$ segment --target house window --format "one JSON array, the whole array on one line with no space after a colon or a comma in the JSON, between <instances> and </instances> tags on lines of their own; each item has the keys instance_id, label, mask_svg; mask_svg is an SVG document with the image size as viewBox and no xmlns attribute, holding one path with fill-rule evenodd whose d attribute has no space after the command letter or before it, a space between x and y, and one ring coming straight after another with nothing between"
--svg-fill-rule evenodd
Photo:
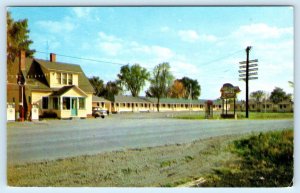
<instances>
[{"instance_id":1,"label":"house window","mask_svg":"<svg viewBox=\"0 0 300 193\"><path fill-rule=\"evenodd\" d=\"M67 82L67 73L63 73L62 76L62 84L65 84L66 86Z\"/></svg>"},{"instance_id":2,"label":"house window","mask_svg":"<svg viewBox=\"0 0 300 193\"><path fill-rule=\"evenodd\" d=\"M100 104L98 101L97 104L98 108Z\"/></svg>"},{"instance_id":3,"label":"house window","mask_svg":"<svg viewBox=\"0 0 300 193\"><path fill-rule=\"evenodd\" d=\"M56 73L56 82L59 84L61 84L61 73Z\"/></svg>"},{"instance_id":4,"label":"house window","mask_svg":"<svg viewBox=\"0 0 300 193\"><path fill-rule=\"evenodd\" d=\"M284 105L283 104L283 108L286 108L288 106Z\"/></svg>"},{"instance_id":5,"label":"house window","mask_svg":"<svg viewBox=\"0 0 300 193\"><path fill-rule=\"evenodd\" d=\"M54 97L53 100L53 109L54 109L58 110L59 108L59 98L58 97Z\"/></svg>"},{"instance_id":6,"label":"house window","mask_svg":"<svg viewBox=\"0 0 300 193\"><path fill-rule=\"evenodd\" d=\"M48 97L43 97L42 100L42 108L44 109L48 109Z\"/></svg>"},{"instance_id":7,"label":"house window","mask_svg":"<svg viewBox=\"0 0 300 193\"><path fill-rule=\"evenodd\" d=\"M129 104L128 102L127 107L130 108L130 103Z\"/></svg>"},{"instance_id":8,"label":"house window","mask_svg":"<svg viewBox=\"0 0 300 193\"><path fill-rule=\"evenodd\" d=\"M72 74L68 74L68 85L72 85L73 81L73 77Z\"/></svg>"},{"instance_id":9,"label":"house window","mask_svg":"<svg viewBox=\"0 0 300 193\"><path fill-rule=\"evenodd\" d=\"M66 110L70 110L70 97L63 97L63 109Z\"/></svg>"},{"instance_id":10,"label":"house window","mask_svg":"<svg viewBox=\"0 0 300 193\"><path fill-rule=\"evenodd\" d=\"M85 98L79 98L79 109L85 109Z\"/></svg>"},{"instance_id":11,"label":"house window","mask_svg":"<svg viewBox=\"0 0 300 193\"><path fill-rule=\"evenodd\" d=\"M269 105L267 105L267 108L269 108Z\"/></svg>"}]
</instances>

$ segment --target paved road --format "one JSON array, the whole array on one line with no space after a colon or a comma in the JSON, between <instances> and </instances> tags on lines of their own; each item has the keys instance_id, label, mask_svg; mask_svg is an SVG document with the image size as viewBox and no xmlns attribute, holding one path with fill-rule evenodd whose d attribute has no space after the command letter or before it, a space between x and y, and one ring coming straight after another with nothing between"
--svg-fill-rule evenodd
<instances>
[{"instance_id":1,"label":"paved road","mask_svg":"<svg viewBox=\"0 0 300 193\"><path fill-rule=\"evenodd\" d=\"M293 128L293 120L197 120L183 120L158 117L154 118L149 118L142 116L120 116L116 115L103 119L69 120L63 120L17 123L9 123L7 130L7 139L8 163L21 163L49 159L53 159L86 154L95 154L97 153L132 148L189 142L201 138L205 138L229 134L239 134L256 131L262 131L286 128Z\"/></svg>"}]
</instances>

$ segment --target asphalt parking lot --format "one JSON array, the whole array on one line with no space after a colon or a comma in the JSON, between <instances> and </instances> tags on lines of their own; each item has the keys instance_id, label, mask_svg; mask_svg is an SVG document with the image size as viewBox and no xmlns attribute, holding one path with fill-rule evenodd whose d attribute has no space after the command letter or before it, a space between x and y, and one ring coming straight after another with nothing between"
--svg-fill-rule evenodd
<instances>
[{"instance_id":1,"label":"asphalt parking lot","mask_svg":"<svg viewBox=\"0 0 300 193\"><path fill-rule=\"evenodd\" d=\"M171 119L176 114L168 113L133 113L125 114L111 115L105 119L99 118L68 120L47 120L36 122L12 123L8 123L7 128L7 141L8 163L11 164L61 158L80 155L122 150L130 148L136 148L190 142L197 139L202 139L221 135L242 134L252 132L289 128L293 128L293 119L283 120L191 120Z\"/></svg>"}]
</instances>

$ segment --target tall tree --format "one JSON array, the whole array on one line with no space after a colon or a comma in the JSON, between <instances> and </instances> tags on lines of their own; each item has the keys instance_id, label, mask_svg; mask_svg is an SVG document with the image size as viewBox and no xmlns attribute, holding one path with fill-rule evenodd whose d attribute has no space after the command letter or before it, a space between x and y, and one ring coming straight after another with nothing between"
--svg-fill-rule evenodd
<instances>
[{"instance_id":1,"label":"tall tree","mask_svg":"<svg viewBox=\"0 0 300 193\"><path fill-rule=\"evenodd\" d=\"M267 95L266 94L264 91L260 90L256 91L255 91L250 94L250 96L254 101L255 99L257 105L258 107L260 102L261 103L263 98ZM257 111L260 111L259 107L258 109L257 107Z\"/></svg>"},{"instance_id":2,"label":"tall tree","mask_svg":"<svg viewBox=\"0 0 300 193\"><path fill-rule=\"evenodd\" d=\"M114 96L119 94L122 93L122 88L119 81L111 81L107 82L107 83L105 87L104 97L107 99L111 100L112 101L114 100Z\"/></svg>"},{"instance_id":3,"label":"tall tree","mask_svg":"<svg viewBox=\"0 0 300 193\"><path fill-rule=\"evenodd\" d=\"M186 89L186 94L184 98L188 98L191 94L192 99L198 99L200 97L201 93L201 87L196 79L193 80L193 79L186 77L184 77L181 79L180 80L183 84ZM192 93L189 92L192 91Z\"/></svg>"},{"instance_id":4,"label":"tall tree","mask_svg":"<svg viewBox=\"0 0 300 193\"><path fill-rule=\"evenodd\" d=\"M278 104L280 102L281 102L285 100L291 100L291 94L286 94L286 93L282 88L276 87L275 88L271 93L270 98L270 99L273 103Z\"/></svg>"},{"instance_id":5,"label":"tall tree","mask_svg":"<svg viewBox=\"0 0 300 193\"><path fill-rule=\"evenodd\" d=\"M7 12L7 63L9 67L14 62L15 58L19 56L20 50L24 50L26 54L27 57L32 57L35 52L35 50L30 49L30 45L34 42L33 41L29 39L29 34L30 30L28 28L28 20L26 19L15 21L12 19L11 14L10 12Z\"/></svg>"},{"instance_id":6,"label":"tall tree","mask_svg":"<svg viewBox=\"0 0 300 193\"><path fill-rule=\"evenodd\" d=\"M167 95L168 90L171 86L174 78L170 70L170 66L169 63L161 63L156 66L153 71L152 77L150 80L150 86L148 90L145 95L157 98L157 110L159 113L159 108L160 100L162 97L166 97Z\"/></svg>"},{"instance_id":7,"label":"tall tree","mask_svg":"<svg viewBox=\"0 0 300 193\"><path fill-rule=\"evenodd\" d=\"M89 77L89 81L93 87L95 91L95 93L94 94L98 96L103 95L104 91L104 83L102 79L101 80L98 76L94 76L90 78Z\"/></svg>"},{"instance_id":8,"label":"tall tree","mask_svg":"<svg viewBox=\"0 0 300 193\"><path fill-rule=\"evenodd\" d=\"M168 93L168 97L175 98L184 98L186 95L186 91L187 93L186 89L183 84L180 80L175 80L173 84L170 88L169 92Z\"/></svg>"},{"instance_id":9,"label":"tall tree","mask_svg":"<svg viewBox=\"0 0 300 193\"><path fill-rule=\"evenodd\" d=\"M135 64L131 66L127 65L121 67L120 72L118 75L118 77L122 84L123 86L124 84L125 88L131 92L132 96L137 97L142 89L145 85L146 81L148 80L150 75L149 72L147 72L146 68L141 67L139 64Z\"/></svg>"}]
</instances>

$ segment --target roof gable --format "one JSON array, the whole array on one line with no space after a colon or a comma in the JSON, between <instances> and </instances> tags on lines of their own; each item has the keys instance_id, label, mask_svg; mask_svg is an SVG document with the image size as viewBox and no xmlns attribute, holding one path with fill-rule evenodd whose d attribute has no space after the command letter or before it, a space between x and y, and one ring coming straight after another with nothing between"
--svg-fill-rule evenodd
<instances>
[{"instance_id":1,"label":"roof gable","mask_svg":"<svg viewBox=\"0 0 300 193\"><path fill-rule=\"evenodd\" d=\"M54 93L50 96L61 96L68 92L69 91L73 89L78 92L82 95L86 97L87 97L87 94L78 87L74 85L70 86L65 86L58 90L59 91L52 92Z\"/></svg>"}]
</instances>

